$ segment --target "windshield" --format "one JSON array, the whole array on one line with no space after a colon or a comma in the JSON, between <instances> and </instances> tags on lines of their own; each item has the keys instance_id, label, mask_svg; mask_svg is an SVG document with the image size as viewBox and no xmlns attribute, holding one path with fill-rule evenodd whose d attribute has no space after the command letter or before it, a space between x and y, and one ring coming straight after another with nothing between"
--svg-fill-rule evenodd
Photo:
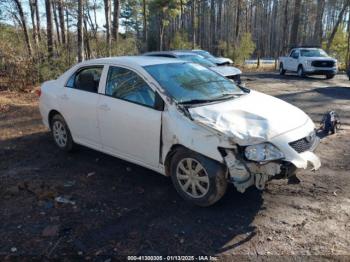
<instances>
[{"instance_id":1,"label":"windshield","mask_svg":"<svg viewBox=\"0 0 350 262\"><path fill-rule=\"evenodd\" d=\"M233 95L244 94L244 92L231 81L220 75L198 64L190 63L170 63L168 64L164 64L145 66L144 68L168 93L179 103L184 103L194 101L214 101L229 95Z\"/></svg>"},{"instance_id":2,"label":"windshield","mask_svg":"<svg viewBox=\"0 0 350 262\"><path fill-rule=\"evenodd\" d=\"M178 57L184 60L191 62L197 63L204 66L209 67L213 67L217 65L213 63L198 55L179 55Z\"/></svg>"},{"instance_id":3,"label":"windshield","mask_svg":"<svg viewBox=\"0 0 350 262\"><path fill-rule=\"evenodd\" d=\"M321 49L302 49L301 52L301 56L308 57L328 57L327 53Z\"/></svg>"}]
</instances>

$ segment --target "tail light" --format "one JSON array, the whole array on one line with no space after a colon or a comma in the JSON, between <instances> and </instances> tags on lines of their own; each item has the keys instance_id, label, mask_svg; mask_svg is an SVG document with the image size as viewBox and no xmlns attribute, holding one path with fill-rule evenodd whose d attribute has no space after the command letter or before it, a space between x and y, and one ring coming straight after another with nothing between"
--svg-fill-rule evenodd
<instances>
[{"instance_id":1,"label":"tail light","mask_svg":"<svg viewBox=\"0 0 350 262\"><path fill-rule=\"evenodd\" d=\"M35 94L39 97L41 96L41 89L39 86L39 88L35 90Z\"/></svg>"}]
</instances>

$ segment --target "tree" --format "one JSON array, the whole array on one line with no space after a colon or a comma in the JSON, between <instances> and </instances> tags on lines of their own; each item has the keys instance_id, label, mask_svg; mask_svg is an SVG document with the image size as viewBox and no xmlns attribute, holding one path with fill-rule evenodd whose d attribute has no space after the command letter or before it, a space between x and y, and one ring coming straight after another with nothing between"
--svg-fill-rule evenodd
<instances>
[{"instance_id":1,"label":"tree","mask_svg":"<svg viewBox=\"0 0 350 262\"><path fill-rule=\"evenodd\" d=\"M46 18L47 22L46 26L47 34L47 40L48 54L49 60L51 60L53 56L53 34L52 17L51 4L51 0L45 0Z\"/></svg>"},{"instance_id":2,"label":"tree","mask_svg":"<svg viewBox=\"0 0 350 262\"><path fill-rule=\"evenodd\" d=\"M180 0L168 0L170 1L162 0L153 0L151 3L150 7L155 13L158 19L159 23L159 50L163 50L164 48L164 37L165 29L169 26L171 19L175 18L180 12Z\"/></svg>"},{"instance_id":3,"label":"tree","mask_svg":"<svg viewBox=\"0 0 350 262\"><path fill-rule=\"evenodd\" d=\"M77 23L78 33L78 61L80 62L84 60L84 48L83 29L83 0L79 0L78 3L78 19Z\"/></svg>"},{"instance_id":4,"label":"tree","mask_svg":"<svg viewBox=\"0 0 350 262\"><path fill-rule=\"evenodd\" d=\"M289 42L291 46L293 46L297 45L298 38L298 34L300 19L301 4L301 0L295 0L294 13L293 17L292 30L291 28L290 42Z\"/></svg>"},{"instance_id":5,"label":"tree","mask_svg":"<svg viewBox=\"0 0 350 262\"><path fill-rule=\"evenodd\" d=\"M32 36L36 46L38 48L39 41L38 40L38 34L37 30L36 23L35 19L36 15L35 1L31 0L29 0L30 11L31 15L32 27Z\"/></svg>"},{"instance_id":6,"label":"tree","mask_svg":"<svg viewBox=\"0 0 350 262\"><path fill-rule=\"evenodd\" d=\"M145 46L146 44L145 48L147 49L147 16L146 11L147 13L146 8L147 10L146 4L146 0L142 0L142 6L143 22L143 39Z\"/></svg>"},{"instance_id":7,"label":"tree","mask_svg":"<svg viewBox=\"0 0 350 262\"><path fill-rule=\"evenodd\" d=\"M111 0L104 0L104 6L106 21L106 26L105 24L106 32L106 36L108 56L111 56Z\"/></svg>"},{"instance_id":8,"label":"tree","mask_svg":"<svg viewBox=\"0 0 350 262\"><path fill-rule=\"evenodd\" d=\"M313 38L316 44L321 44L322 40L322 21L324 10L325 4L325 0L318 0L317 3L317 10L316 19L315 23L314 34Z\"/></svg>"},{"instance_id":9,"label":"tree","mask_svg":"<svg viewBox=\"0 0 350 262\"><path fill-rule=\"evenodd\" d=\"M118 34L119 24L120 6L120 1L118 0L114 0L113 3L114 3L113 18L112 32L112 36L115 42L119 41L118 40Z\"/></svg>"},{"instance_id":10,"label":"tree","mask_svg":"<svg viewBox=\"0 0 350 262\"><path fill-rule=\"evenodd\" d=\"M61 36L62 44L66 45L66 33L65 26L64 13L63 0L57 0L57 5L59 20L61 32Z\"/></svg>"},{"instance_id":11,"label":"tree","mask_svg":"<svg viewBox=\"0 0 350 262\"><path fill-rule=\"evenodd\" d=\"M27 28L26 18L25 18L21 2L20 0L14 0L15 3L20 17L21 26L23 30L24 35L26 44L27 46L29 56L32 56L32 49L31 45Z\"/></svg>"},{"instance_id":12,"label":"tree","mask_svg":"<svg viewBox=\"0 0 350 262\"><path fill-rule=\"evenodd\" d=\"M344 14L350 3L350 0L345 0L343 7L340 12L336 23L334 26L329 38L328 39L326 47L326 49L328 52L330 48L333 40L340 24L343 19Z\"/></svg>"}]
</instances>

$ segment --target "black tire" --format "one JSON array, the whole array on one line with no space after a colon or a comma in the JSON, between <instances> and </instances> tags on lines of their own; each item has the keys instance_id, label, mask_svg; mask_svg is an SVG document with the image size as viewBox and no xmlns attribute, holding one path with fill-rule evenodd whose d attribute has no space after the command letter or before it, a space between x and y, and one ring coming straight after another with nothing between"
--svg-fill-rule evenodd
<instances>
[{"instance_id":1,"label":"black tire","mask_svg":"<svg viewBox=\"0 0 350 262\"><path fill-rule=\"evenodd\" d=\"M211 206L222 198L226 191L227 186L226 169L223 165L216 161L208 158L195 152L183 148L177 150L171 160L170 166L171 176L172 181L176 190L181 197L187 201L193 204L204 207ZM202 196L196 198L191 196L182 189L180 182L177 177L177 170L182 161L186 161L186 159L192 159L196 162L200 163L204 170L209 182L206 186L208 191Z\"/></svg>"},{"instance_id":2,"label":"black tire","mask_svg":"<svg viewBox=\"0 0 350 262\"><path fill-rule=\"evenodd\" d=\"M60 114L55 114L52 118L50 122L51 132L53 139L55 143L60 149L65 151L68 152L72 151L74 148L74 142L71 133L67 124L64 119ZM56 125L60 126L62 128L58 128L67 135L65 135L66 139L62 141L61 139L62 143L58 141L61 141L56 137L58 136L57 131ZM64 137L64 134L61 135Z\"/></svg>"},{"instance_id":3,"label":"black tire","mask_svg":"<svg viewBox=\"0 0 350 262\"><path fill-rule=\"evenodd\" d=\"M326 79L331 79L335 77L335 74L327 74L326 77Z\"/></svg>"},{"instance_id":4,"label":"black tire","mask_svg":"<svg viewBox=\"0 0 350 262\"><path fill-rule=\"evenodd\" d=\"M301 77L305 77L305 73L302 65L299 65L297 72L298 76Z\"/></svg>"},{"instance_id":5,"label":"black tire","mask_svg":"<svg viewBox=\"0 0 350 262\"><path fill-rule=\"evenodd\" d=\"M279 74L281 75L285 75L286 71L283 67L283 65L284 64L280 63L279 68Z\"/></svg>"}]
</instances>

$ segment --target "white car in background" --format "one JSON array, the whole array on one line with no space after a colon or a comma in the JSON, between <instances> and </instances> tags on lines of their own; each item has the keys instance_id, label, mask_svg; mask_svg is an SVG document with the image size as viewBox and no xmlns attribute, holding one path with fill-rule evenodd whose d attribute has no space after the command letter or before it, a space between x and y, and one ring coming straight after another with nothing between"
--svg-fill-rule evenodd
<instances>
[{"instance_id":1,"label":"white car in background","mask_svg":"<svg viewBox=\"0 0 350 262\"><path fill-rule=\"evenodd\" d=\"M194 49L192 50L187 50L189 51L200 55L212 62L219 66L225 66L233 64L233 62L230 58L222 57L217 57L213 55L207 51L199 49Z\"/></svg>"},{"instance_id":2,"label":"white car in background","mask_svg":"<svg viewBox=\"0 0 350 262\"><path fill-rule=\"evenodd\" d=\"M313 151L318 144L312 120L301 110L279 99L235 85L232 81L198 64L167 58L138 56L96 59L77 64L55 80L43 83L41 87L40 110L44 124L51 130L53 138L58 147L67 151L71 150L75 143L83 145L153 170L163 175L170 176L177 191L184 199L201 206L208 206L213 204L223 196L228 182L233 183L239 192L243 192L252 185L262 190L269 179L284 178L295 175L296 170L309 168L316 169L320 168L320 161Z\"/></svg>"},{"instance_id":3,"label":"white car in background","mask_svg":"<svg viewBox=\"0 0 350 262\"><path fill-rule=\"evenodd\" d=\"M301 47L291 49L289 56L279 58L279 71L281 75L284 75L287 71L292 72L297 72L298 76L303 77L307 75L325 75L327 79L332 79L336 75L338 71L337 64L337 60L331 57L323 50L319 48L313 48Z\"/></svg>"},{"instance_id":4,"label":"white car in background","mask_svg":"<svg viewBox=\"0 0 350 262\"><path fill-rule=\"evenodd\" d=\"M206 67L224 76L229 79L234 80L237 84L241 84L241 77L242 71L239 69L235 67L226 65L227 66L219 66L209 60L198 54L192 52L174 51L156 51L152 52L148 52L142 55L161 57L176 58L191 62L197 63Z\"/></svg>"}]
</instances>

